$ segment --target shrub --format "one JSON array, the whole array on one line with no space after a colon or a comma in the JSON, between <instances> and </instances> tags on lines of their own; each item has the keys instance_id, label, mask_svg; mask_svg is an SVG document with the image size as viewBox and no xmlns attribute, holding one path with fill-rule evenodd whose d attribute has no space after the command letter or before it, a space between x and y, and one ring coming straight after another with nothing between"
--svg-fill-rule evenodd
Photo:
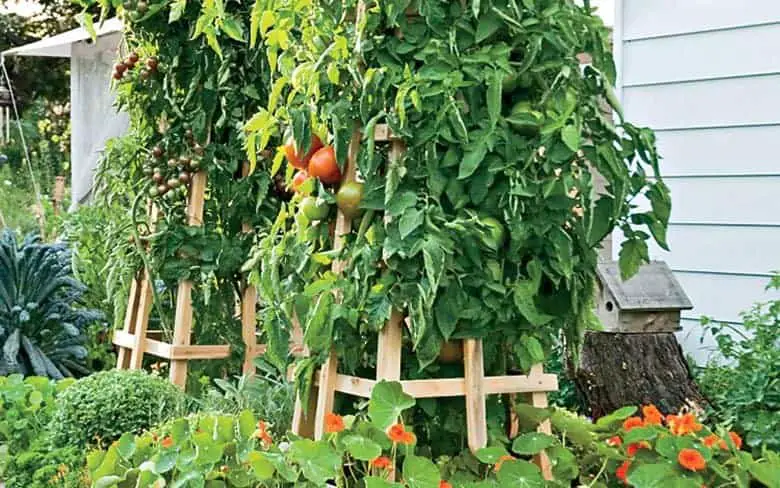
<instances>
[{"instance_id":1,"label":"shrub","mask_svg":"<svg viewBox=\"0 0 780 488\"><path fill-rule=\"evenodd\" d=\"M28 235L20 245L11 231L4 231L0 236L0 343L3 353L0 359L0 375L19 373L26 375L48 376L55 379L88 373L84 361L88 353L84 346L86 328L101 318L102 314L98 311L78 308L85 286L73 278L68 249L61 245L42 244L36 235Z\"/></svg>"},{"instance_id":2,"label":"shrub","mask_svg":"<svg viewBox=\"0 0 780 488\"><path fill-rule=\"evenodd\" d=\"M74 445L78 446L97 445L101 446L116 440L125 432L137 433L163 422L181 412L185 403L185 395L176 387L164 379L139 371L112 370L98 373L77 382L59 397L50 427L55 445L60 446Z\"/></svg>"},{"instance_id":3,"label":"shrub","mask_svg":"<svg viewBox=\"0 0 780 488\"><path fill-rule=\"evenodd\" d=\"M697 380L703 392L712 403L710 414L711 418L732 428L744 436L747 445L758 451L763 444L773 450L780 450L780 350L780 343L777 332L780 327L780 299L765 303L758 303L750 310L742 314L744 326L740 328L729 324L716 323L706 318L703 322L706 332L714 336L721 357L711 361L697 372ZM774 291L780 290L780 275L775 275L767 289Z\"/></svg>"}]
</instances>

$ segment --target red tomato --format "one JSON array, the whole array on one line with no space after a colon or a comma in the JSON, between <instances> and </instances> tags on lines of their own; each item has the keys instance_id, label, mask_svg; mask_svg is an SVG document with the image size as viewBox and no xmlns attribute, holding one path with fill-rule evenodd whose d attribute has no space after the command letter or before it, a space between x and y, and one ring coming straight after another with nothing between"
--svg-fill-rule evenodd
<instances>
[{"instance_id":1,"label":"red tomato","mask_svg":"<svg viewBox=\"0 0 780 488\"><path fill-rule=\"evenodd\" d=\"M310 149L306 155L303 155L292 137L288 139L287 143L283 147L288 161L294 168L306 170L310 160L317 151L323 147L323 143L318 136L314 135L311 140L311 145Z\"/></svg>"},{"instance_id":2,"label":"red tomato","mask_svg":"<svg viewBox=\"0 0 780 488\"><path fill-rule=\"evenodd\" d=\"M336 161L335 152L332 146L325 146L313 155L309 163L309 174L320 179L324 184L332 184L341 181L341 173Z\"/></svg>"}]
</instances>

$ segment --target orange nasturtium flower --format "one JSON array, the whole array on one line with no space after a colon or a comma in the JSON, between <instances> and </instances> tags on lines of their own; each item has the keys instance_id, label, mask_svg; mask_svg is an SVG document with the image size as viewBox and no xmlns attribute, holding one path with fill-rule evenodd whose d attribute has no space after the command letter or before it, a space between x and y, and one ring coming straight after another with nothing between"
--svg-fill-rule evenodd
<instances>
[{"instance_id":1,"label":"orange nasturtium flower","mask_svg":"<svg viewBox=\"0 0 780 488\"><path fill-rule=\"evenodd\" d=\"M500 470L504 462L510 461L514 461L515 459L513 456L509 455L502 455L498 460L494 466L494 471L497 472Z\"/></svg>"},{"instance_id":2,"label":"orange nasturtium flower","mask_svg":"<svg viewBox=\"0 0 780 488\"><path fill-rule=\"evenodd\" d=\"M258 439L260 439L263 444L270 445L274 442L267 430L267 425L264 421L260 420L257 426L257 433L256 435Z\"/></svg>"},{"instance_id":3,"label":"orange nasturtium flower","mask_svg":"<svg viewBox=\"0 0 780 488\"><path fill-rule=\"evenodd\" d=\"M618 436L614 436L606 440L607 445L614 447L618 447L622 445L622 439Z\"/></svg>"},{"instance_id":4,"label":"orange nasturtium flower","mask_svg":"<svg viewBox=\"0 0 780 488\"><path fill-rule=\"evenodd\" d=\"M626 451L628 456L631 457L635 456L637 452L641 449L650 449L650 444L646 441L640 441L642 442L634 443L628 445Z\"/></svg>"},{"instance_id":5,"label":"orange nasturtium flower","mask_svg":"<svg viewBox=\"0 0 780 488\"><path fill-rule=\"evenodd\" d=\"M625 484L627 484L627 475L632 461L625 461L616 469L616 477Z\"/></svg>"},{"instance_id":6,"label":"orange nasturtium flower","mask_svg":"<svg viewBox=\"0 0 780 488\"><path fill-rule=\"evenodd\" d=\"M161 446L166 449L172 447L174 443L172 437L168 436L161 441Z\"/></svg>"},{"instance_id":7,"label":"orange nasturtium flower","mask_svg":"<svg viewBox=\"0 0 780 488\"><path fill-rule=\"evenodd\" d=\"M645 405L642 409L645 425L661 425L663 421L663 416L661 412L653 405Z\"/></svg>"},{"instance_id":8,"label":"orange nasturtium flower","mask_svg":"<svg viewBox=\"0 0 780 488\"><path fill-rule=\"evenodd\" d=\"M371 466L375 468L385 470L390 469L392 465L392 461L388 457L384 456L380 456L371 461Z\"/></svg>"},{"instance_id":9,"label":"orange nasturtium flower","mask_svg":"<svg viewBox=\"0 0 780 488\"><path fill-rule=\"evenodd\" d=\"M691 471L700 471L706 469L706 461L700 452L695 449L685 448L678 453L678 461L681 466Z\"/></svg>"},{"instance_id":10,"label":"orange nasturtium flower","mask_svg":"<svg viewBox=\"0 0 780 488\"><path fill-rule=\"evenodd\" d=\"M703 427L700 423L698 423L695 415L691 413L680 415L671 415L666 418L667 423L672 434L681 436L701 431Z\"/></svg>"},{"instance_id":11,"label":"orange nasturtium flower","mask_svg":"<svg viewBox=\"0 0 780 488\"><path fill-rule=\"evenodd\" d=\"M439 488L453 488L452 484L446 481L442 480L441 482L440 480Z\"/></svg>"},{"instance_id":12,"label":"orange nasturtium flower","mask_svg":"<svg viewBox=\"0 0 780 488\"><path fill-rule=\"evenodd\" d=\"M702 442L706 447L711 448L717 446L723 449L726 443L715 434L711 434L702 439Z\"/></svg>"},{"instance_id":13,"label":"orange nasturtium flower","mask_svg":"<svg viewBox=\"0 0 780 488\"><path fill-rule=\"evenodd\" d=\"M623 429L627 432L633 429L633 428L642 427L644 424L643 420L639 417L630 417L624 421L623 425Z\"/></svg>"},{"instance_id":14,"label":"orange nasturtium flower","mask_svg":"<svg viewBox=\"0 0 780 488\"><path fill-rule=\"evenodd\" d=\"M339 415L332 413L327 413L325 419L325 429L326 433L337 433L342 432L345 428L343 417Z\"/></svg>"},{"instance_id":15,"label":"orange nasturtium flower","mask_svg":"<svg viewBox=\"0 0 780 488\"><path fill-rule=\"evenodd\" d=\"M404 426L401 424L393 424L388 431L388 436L392 442L397 443L402 443L404 439L404 435L406 432Z\"/></svg>"},{"instance_id":16,"label":"orange nasturtium flower","mask_svg":"<svg viewBox=\"0 0 780 488\"><path fill-rule=\"evenodd\" d=\"M734 445L738 450L741 449L743 442L741 437L736 433L732 431L733 432L729 432L729 436L731 439Z\"/></svg>"}]
</instances>

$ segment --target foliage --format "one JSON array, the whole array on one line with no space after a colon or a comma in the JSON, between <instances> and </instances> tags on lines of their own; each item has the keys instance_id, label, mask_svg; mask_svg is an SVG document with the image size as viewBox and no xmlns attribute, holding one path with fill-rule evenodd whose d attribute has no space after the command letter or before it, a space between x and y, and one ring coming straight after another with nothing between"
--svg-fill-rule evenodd
<instances>
[{"instance_id":1,"label":"foliage","mask_svg":"<svg viewBox=\"0 0 780 488\"><path fill-rule=\"evenodd\" d=\"M56 446L84 446L93 445L104 446L117 439L125 432L137 433L163 422L180 413L185 406L185 397L180 390L164 379L140 371L112 370L97 373L81 380L59 396L51 425L52 438Z\"/></svg>"},{"instance_id":2,"label":"foliage","mask_svg":"<svg viewBox=\"0 0 780 488\"><path fill-rule=\"evenodd\" d=\"M270 424L274 426L275 432L280 434L289 430L292 421L294 392L292 386L282 378L278 378L274 372L269 371L266 375L240 376L235 382L218 378L213 379L215 385L207 389L203 396L199 410L203 412L232 414L237 415L244 410L251 410L256 417L264 419ZM207 377L204 381L211 381Z\"/></svg>"},{"instance_id":3,"label":"foliage","mask_svg":"<svg viewBox=\"0 0 780 488\"><path fill-rule=\"evenodd\" d=\"M78 307L85 286L73 278L70 266L70 256L65 246L41 244L37 236L29 235L20 245L11 231L4 231L0 237L0 343L2 343L3 357L0 363L0 375L17 372L27 375L33 374L55 378L89 373L84 364L87 352L84 346L86 327L103 317L99 312Z\"/></svg>"},{"instance_id":4,"label":"foliage","mask_svg":"<svg viewBox=\"0 0 780 488\"><path fill-rule=\"evenodd\" d=\"M742 314L743 327L739 327L706 319L702 320L705 330L715 338L720 356L697 370L697 381L702 391L711 403L713 419L736 430L745 437L746 444L758 452L763 444L773 450L780 450L780 362L780 345L777 332L780 327L780 299L758 304ZM767 289L772 293L780 289L780 275L774 275Z\"/></svg>"},{"instance_id":5,"label":"foliage","mask_svg":"<svg viewBox=\"0 0 780 488\"><path fill-rule=\"evenodd\" d=\"M80 482L81 468L84 464L84 451L73 447L58 449L51 447L48 428L57 396L73 383L72 378L55 383L47 378L39 377L22 378L20 374L0 378L0 476L8 488L40 488L53 486L70 487L84 486Z\"/></svg>"},{"instance_id":6,"label":"foliage","mask_svg":"<svg viewBox=\"0 0 780 488\"><path fill-rule=\"evenodd\" d=\"M96 487L202 484L207 480L218 486L250 487L325 486L330 480L342 487L378 487L439 488L447 486L462 487L569 487L573 481L601 487L615 487L624 485L614 474L620 464L628 460L627 483L635 487L670 486L747 486L752 478L772 488L777 487L780 457L771 451L765 453L767 459L755 460L746 452L739 451L730 436L722 449L717 439L713 448L705 447L707 430L683 433L674 419L667 419L673 432L648 411L645 418L634 417L640 425L630 429L620 426L637 423L626 420L636 411L635 407L619 411L594 425L563 411L523 407L522 419L534 426L548 417L561 432L560 438L536 432L524 433L512 440L510 450L499 443L478 451L476 457L466 453L455 458L432 460L420 454L410 425L402 422L415 400L402 392L400 384L381 382L374 387L367 411L353 417L327 416L324 440L296 439L275 443L267 424L246 410L237 415L198 415L177 419L154 431L137 436L127 434L105 451L91 454L87 462ZM679 450L693 448L705 458L705 467L695 474L680 467ZM555 481L545 481L538 467L529 460L544 449L554 464ZM633 442L648 442L642 449L628 447Z\"/></svg>"}]
</instances>

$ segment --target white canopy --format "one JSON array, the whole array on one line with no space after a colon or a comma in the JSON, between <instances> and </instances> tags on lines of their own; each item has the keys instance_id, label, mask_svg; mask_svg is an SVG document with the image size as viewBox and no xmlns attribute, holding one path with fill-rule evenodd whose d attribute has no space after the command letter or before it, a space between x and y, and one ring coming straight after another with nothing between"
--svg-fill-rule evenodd
<instances>
[{"instance_id":1,"label":"white canopy","mask_svg":"<svg viewBox=\"0 0 780 488\"><path fill-rule=\"evenodd\" d=\"M90 35L84 27L80 27L75 29L50 37L22 46L16 47L2 52L2 56L27 56L56 57L71 58L72 45L78 42L90 39ZM102 25L96 25L95 29L98 37L108 34L122 31L122 22L117 18L111 18L102 23Z\"/></svg>"}]
</instances>

